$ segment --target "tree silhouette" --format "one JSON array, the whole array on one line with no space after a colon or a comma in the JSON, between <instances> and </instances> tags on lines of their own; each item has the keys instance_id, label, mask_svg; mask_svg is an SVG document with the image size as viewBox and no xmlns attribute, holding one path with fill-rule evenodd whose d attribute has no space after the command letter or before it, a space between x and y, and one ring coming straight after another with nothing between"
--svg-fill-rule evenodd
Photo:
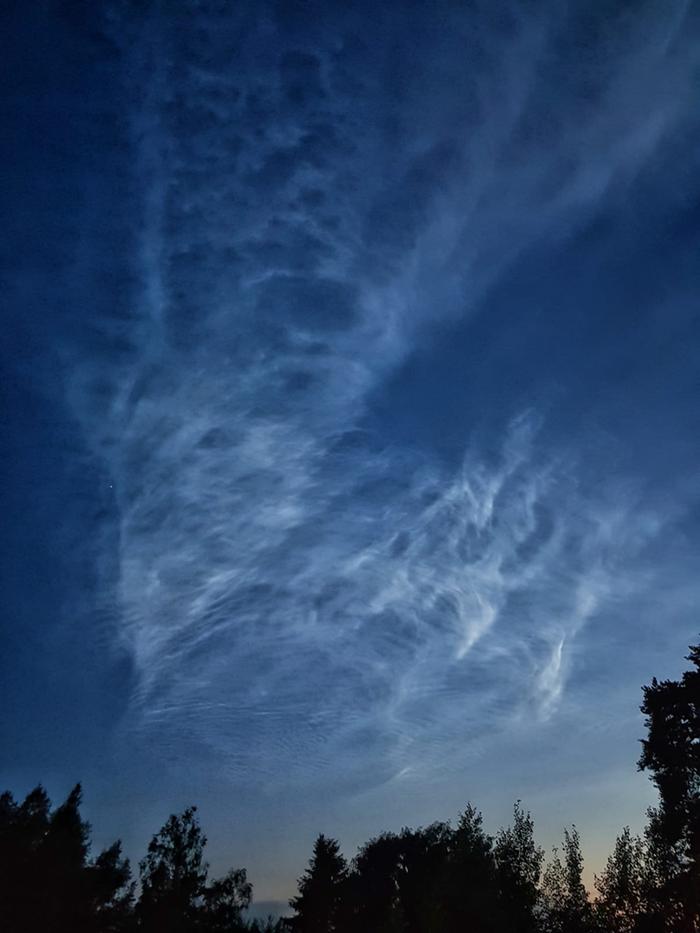
<instances>
[{"instance_id":1,"label":"tree silhouette","mask_svg":"<svg viewBox=\"0 0 700 933\"><path fill-rule=\"evenodd\" d=\"M51 814L40 852L41 858L41 867L46 873L48 881L47 890L48 901L46 907L48 916L57 919L64 928L85 928L88 924L87 918L88 906L86 897L84 871L88 856L90 827L80 816L79 809L82 797L81 785L76 785L64 803Z\"/></svg>"},{"instance_id":2,"label":"tree silhouette","mask_svg":"<svg viewBox=\"0 0 700 933\"><path fill-rule=\"evenodd\" d=\"M659 807L650 809L648 836L658 877L655 910L680 933L697 930L700 926L700 646L691 646L688 659L695 668L685 672L679 681L653 679L651 685L643 688L644 700L640 710L646 715L647 738L642 741L643 751L638 763L640 770L648 770L659 793Z\"/></svg>"},{"instance_id":3,"label":"tree silhouette","mask_svg":"<svg viewBox=\"0 0 700 933\"><path fill-rule=\"evenodd\" d=\"M129 929L131 925L134 894L129 862L121 855L121 843L118 841L98 855L88 867L88 888L95 918L94 929L106 933L120 933Z\"/></svg>"},{"instance_id":4,"label":"tree silhouette","mask_svg":"<svg viewBox=\"0 0 700 933\"><path fill-rule=\"evenodd\" d=\"M264 920L254 919L243 928L251 933L287 933L291 929L290 922L287 918L275 918L269 916Z\"/></svg>"},{"instance_id":5,"label":"tree silhouette","mask_svg":"<svg viewBox=\"0 0 700 933\"><path fill-rule=\"evenodd\" d=\"M334 933L343 927L343 898L348 876L347 863L339 848L338 841L320 834L314 843L313 854L307 869L298 882L298 895L290 900L290 906L296 911L292 921L293 929L302 933Z\"/></svg>"},{"instance_id":6,"label":"tree silhouette","mask_svg":"<svg viewBox=\"0 0 700 933\"><path fill-rule=\"evenodd\" d=\"M20 806L9 792L4 793L0 799L0 916L9 930L21 930L25 922L30 925L34 918L39 916L46 893L37 884L39 864L39 854L49 823L50 800L40 785L29 794Z\"/></svg>"},{"instance_id":7,"label":"tree silhouette","mask_svg":"<svg viewBox=\"0 0 700 933\"><path fill-rule=\"evenodd\" d=\"M242 920L242 913L249 907L252 896L252 886L248 881L245 869L235 869L228 872L223 878L212 881L205 889L203 895L203 909L202 924L208 933L232 933L246 928Z\"/></svg>"},{"instance_id":8,"label":"tree silhouette","mask_svg":"<svg viewBox=\"0 0 700 933\"><path fill-rule=\"evenodd\" d=\"M403 930L412 933L426 929L437 929L441 912L441 891L444 871L452 844L453 833L448 823L437 822L416 830L404 829L400 836L399 869L397 879Z\"/></svg>"},{"instance_id":9,"label":"tree silhouette","mask_svg":"<svg viewBox=\"0 0 700 933\"><path fill-rule=\"evenodd\" d=\"M196 817L196 807L189 807L179 815L172 814L165 824L151 840L145 857L140 863L141 895L136 909L142 926L185 933L195 929L206 883L207 869L203 854L206 839Z\"/></svg>"},{"instance_id":10,"label":"tree silhouette","mask_svg":"<svg viewBox=\"0 0 700 933\"><path fill-rule=\"evenodd\" d=\"M572 826L571 830L564 830L563 854L565 859L562 863L556 848L553 857L544 873L542 887L542 909L540 913L540 922L543 933L589 933L594 927L594 919L591 905L582 879L583 861L580 846L580 838L576 827Z\"/></svg>"},{"instance_id":11,"label":"tree silhouette","mask_svg":"<svg viewBox=\"0 0 700 933\"><path fill-rule=\"evenodd\" d=\"M631 835L629 827L625 827L617 838L612 852L601 875L594 878L598 896L594 907L601 926L610 933L634 933L645 913L649 886L649 878L645 845L641 837Z\"/></svg>"},{"instance_id":12,"label":"tree silhouette","mask_svg":"<svg viewBox=\"0 0 700 933\"><path fill-rule=\"evenodd\" d=\"M0 796L0 933L318 933L700 933L700 646L688 655L694 667L677 681L654 681L643 690L647 733L638 767L649 771L659 792L659 806L650 809L643 839L623 828L602 872L595 879L597 898L591 903L582 880L583 861L577 828L564 831L564 842L542 873L543 851L536 845L532 818L517 801L511 824L492 837L485 832L481 813L469 803L454 826L444 822L378 835L360 848L349 869L336 840L322 835L315 840L312 857L291 901L294 917L263 921L245 918L253 893L244 868L210 881L204 854L206 842L194 806L171 816L151 840L140 866L141 893L135 906L129 865L118 842L91 858L90 827L80 814L82 791L78 784L55 810L41 785L19 802L8 791Z\"/></svg>"},{"instance_id":13,"label":"tree silhouette","mask_svg":"<svg viewBox=\"0 0 700 933\"><path fill-rule=\"evenodd\" d=\"M383 833L363 846L353 861L352 871L348 881L347 893L350 903L350 922L352 930L363 931L371 928L378 933L398 933L403 927L403 921L398 878L401 853L401 840L395 833Z\"/></svg>"},{"instance_id":14,"label":"tree silhouette","mask_svg":"<svg viewBox=\"0 0 700 933\"><path fill-rule=\"evenodd\" d=\"M495 842L494 850L499 898L505 926L513 933L531 933L537 928L537 906L539 898L539 884L544 854L543 850L536 845L534 838L534 823L529 813L525 813L519 801L514 805L512 826L499 832Z\"/></svg>"},{"instance_id":15,"label":"tree silhouette","mask_svg":"<svg viewBox=\"0 0 700 933\"><path fill-rule=\"evenodd\" d=\"M499 929L499 909L497 903L496 869L492 837L484 832L482 815L472 804L468 804L460 816L454 834L450 857L447 865L443 890L443 910L445 930L454 933L464 930L469 930L475 933L488 933Z\"/></svg>"},{"instance_id":16,"label":"tree silhouette","mask_svg":"<svg viewBox=\"0 0 700 933\"><path fill-rule=\"evenodd\" d=\"M208 866L204 859L204 849L207 841L196 816L196 807L189 807L178 815L171 815L159 832L150 841L146 857L140 862L141 892L136 911L140 927L148 931L166 931L172 933L232 933L246 928L241 915L250 903L253 891L244 869L231 870L223 878L207 883Z\"/></svg>"},{"instance_id":17,"label":"tree silhouette","mask_svg":"<svg viewBox=\"0 0 700 933\"><path fill-rule=\"evenodd\" d=\"M121 858L119 842L99 854L93 862L88 860L90 828L79 813L82 795L80 785L75 786L64 803L51 812L49 798L42 787L35 788L19 806L8 792L0 796L0 920L3 933L15 933L40 930L44 933L106 933L124 929L129 919L132 895L128 862Z\"/></svg>"}]
</instances>

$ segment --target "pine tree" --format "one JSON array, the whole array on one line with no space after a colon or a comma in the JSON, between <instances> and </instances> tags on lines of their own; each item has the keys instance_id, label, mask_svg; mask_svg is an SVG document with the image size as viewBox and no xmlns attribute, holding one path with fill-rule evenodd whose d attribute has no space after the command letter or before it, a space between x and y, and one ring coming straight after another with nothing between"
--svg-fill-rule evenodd
<instances>
[{"instance_id":1,"label":"pine tree","mask_svg":"<svg viewBox=\"0 0 700 933\"><path fill-rule=\"evenodd\" d=\"M695 668L685 672L679 681L657 681L655 677L650 685L643 688L644 699L641 708L646 717L647 737L642 743L643 751L638 764L640 769L649 771L659 793L659 806L650 810L647 837L657 878L652 907L674 931L695 933L700 927L700 646L693 646L687 658Z\"/></svg>"},{"instance_id":2,"label":"pine tree","mask_svg":"<svg viewBox=\"0 0 700 933\"><path fill-rule=\"evenodd\" d=\"M91 927L100 933L120 933L130 928L133 908L133 887L129 861L122 857L121 844L118 840L111 846L101 852L87 867L87 883L86 888L91 901L94 920Z\"/></svg>"},{"instance_id":3,"label":"pine tree","mask_svg":"<svg viewBox=\"0 0 700 933\"><path fill-rule=\"evenodd\" d=\"M338 842L321 834L316 840L309 866L298 882L298 895L290 900L290 905L296 913L292 921L293 929L302 933L335 933L342 928L343 896L348 876L347 862L340 851Z\"/></svg>"},{"instance_id":4,"label":"pine tree","mask_svg":"<svg viewBox=\"0 0 700 933\"><path fill-rule=\"evenodd\" d=\"M39 786L28 794L22 804L17 803L9 792L4 792L0 798L0 915L6 930L13 931L32 928L33 924L39 923L45 910L46 895L41 883L40 862L40 852L49 826L50 810L50 801L43 787Z\"/></svg>"},{"instance_id":5,"label":"pine tree","mask_svg":"<svg viewBox=\"0 0 700 933\"><path fill-rule=\"evenodd\" d=\"M113 933L127 928L131 918L132 894L129 863L121 857L120 844L116 843L89 862L90 825L80 816L81 788L77 784L63 804L51 812L49 799L42 787L36 787L19 806L8 792L0 796L0 917L3 933L16 933L39 930L43 933Z\"/></svg>"}]
</instances>

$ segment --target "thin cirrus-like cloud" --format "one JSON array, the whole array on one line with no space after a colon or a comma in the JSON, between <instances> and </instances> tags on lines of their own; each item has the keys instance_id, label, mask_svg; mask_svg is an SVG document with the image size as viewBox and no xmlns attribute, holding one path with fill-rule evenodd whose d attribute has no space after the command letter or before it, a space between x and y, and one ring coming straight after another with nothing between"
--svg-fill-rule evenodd
<instances>
[{"instance_id":1,"label":"thin cirrus-like cloud","mask_svg":"<svg viewBox=\"0 0 700 933\"><path fill-rule=\"evenodd\" d=\"M569 10L521 19L513 4L496 23L485 8L470 16L446 7L440 29L431 11L413 11L401 25L382 13L370 38L352 10L297 26L282 22L271 7L255 17L200 3L173 17L111 11L110 35L119 49L124 88L149 87L143 102L126 105L140 206L130 258L136 282L131 316L102 325L121 353L75 367L70 398L113 477L118 517L119 638L133 659L137 678L124 728L170 747L187 740L239 771L273 773L282 755L290 773L305 776L364 749L359 767L368 781L402 773L418 753L529 710L552 716L561 700L574 641L659 523L639 508L632 486L586 492L576 479L576 452L540 444L539 413L514 410L499 453L488 455L465 435L465 457L456 469L417 449L398 448L367 427L367 407L398 367L441 328L479 312L485 294L524 249L569 236L594 214L603 196L619 197L658 156L689 108L688 74L698 52L682 44L681 14L661 42L653 14L617 22L576 51L569 40L577 17ZM392 42L405 51L395 60L386 53Z\"/></svg>"}]
</instances>

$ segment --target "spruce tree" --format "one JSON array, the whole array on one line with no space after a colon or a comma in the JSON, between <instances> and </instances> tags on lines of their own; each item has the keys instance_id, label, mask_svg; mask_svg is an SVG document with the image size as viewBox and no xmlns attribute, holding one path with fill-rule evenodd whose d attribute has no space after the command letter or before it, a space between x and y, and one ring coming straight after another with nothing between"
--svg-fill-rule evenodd
<instances>
[{"instance_id":1,"label":"spruce tree","mask_svg":"<svg viewBox=\"0 0 700 933\"><path fill-rule=\"evenodd\" d=\"M659 793L659 807L650 809L647 836L657 877L657 884L653 897L653 911L678 933L700 930L700 646L692 646L687 657L694 668L685 672L679 681L653 679L651 685L643 687L643 703L640 710L646 715L647 738L642 741L643 751L638 763L640 770L648 770Z\"/></svg>"},{"instance_id":2,"label":"spruce tree","mask_svg":"<svg viewBox=\"0 0 700 933\"><path fill-rule=\"evenodd\" d=\"M296 913L291 922L293 929L302 933L335 933L342 928L343 897L348 875L347 863L339 848L338 841L320 834L314 843L313 854L308 867L298 882L298 895L290 900L290 905Z\"/></svg>"}]
</instances>

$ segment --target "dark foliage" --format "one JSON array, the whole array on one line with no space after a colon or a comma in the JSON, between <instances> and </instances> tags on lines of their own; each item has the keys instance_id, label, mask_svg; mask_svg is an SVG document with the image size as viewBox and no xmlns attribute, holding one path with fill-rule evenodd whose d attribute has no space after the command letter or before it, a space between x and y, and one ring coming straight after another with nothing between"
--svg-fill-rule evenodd
<instances>
[{"instance_id":1,"label":"dark foliage","mask_svg":"<svg viewBox=\"0 0 700 933\"><path fill-rule=\"evenodd\" d=\"M291 905L293 917L263 921L245 918L253 894L244 869L231 870L221 878L210 880L204 854L206 843L194 806L171 816L153 837L140 863L139 897L118 841L92 858L90 854L90 825L80 816L81 788L78 784L55 810L41 785L19 802L8 792L0 796L0 933L308 933L700 933L700 647L692 647L688 659L695 666L677 681L656 681L643 688L647 733L638 767L649 771L660 795L642 838L623 828L602 873L595 878L596 896L592 901L582 882L583 861L577 828L565 829L562 848L544 865L544 853L535 843L533 820L518 802L514 808L512 824L492 837L485 832L481 813L469 803L454 826L444 823L379 835L366 843L348 865L336 840L319 834Z\"/></svg>"},{"instance_id":2,"label":"dark foliage","mask_svg":"<svg viewBox=\"0 0 700 933\"><path fill-rule=\"evenodd\" d=\"M292 929L301 933L334 933L342 929L343 923L342 911L347 880L347 864L339 849L338 842L321 834L314 843L313 854L308 868L298 883L299 894L289 902L295 913L291 923Z\"/></svg>"},{"instance_id":3,"label":"dark foliage","mask_svg":"<svg viewBox=\"0 0 700 933\"><path fill-rule=\"evenodd\" d=\"M695 668L684 673L679 681L658 681L654 678L651 685L643 688L644 700L641 708L646 717L647 737L644 741L639 767L650 772L659 793L659 806L649 811L648 841L654 852L655 883L651 895L651 907L660 929L672 929L681 933L700 930L700 646L693 646L687 658Z\"/></svg>"},{"instance_id":4,"label":"dark foliage","mask_svg":"<svg viewBox=\"0 0 700 933\"><path fill-rule=\"evenodd\" d=\"M44 933L114 933L127 929L131 922L133 895L128 862L122 858L118 841L93 859L89 859L89 825L80 817L81 787L77 785L62 805L51 812L48 796L42 787L36 787L20 805L8 792L0 797L0 928L9 933L40 930Z\"/></svg>"}]
</instances>

